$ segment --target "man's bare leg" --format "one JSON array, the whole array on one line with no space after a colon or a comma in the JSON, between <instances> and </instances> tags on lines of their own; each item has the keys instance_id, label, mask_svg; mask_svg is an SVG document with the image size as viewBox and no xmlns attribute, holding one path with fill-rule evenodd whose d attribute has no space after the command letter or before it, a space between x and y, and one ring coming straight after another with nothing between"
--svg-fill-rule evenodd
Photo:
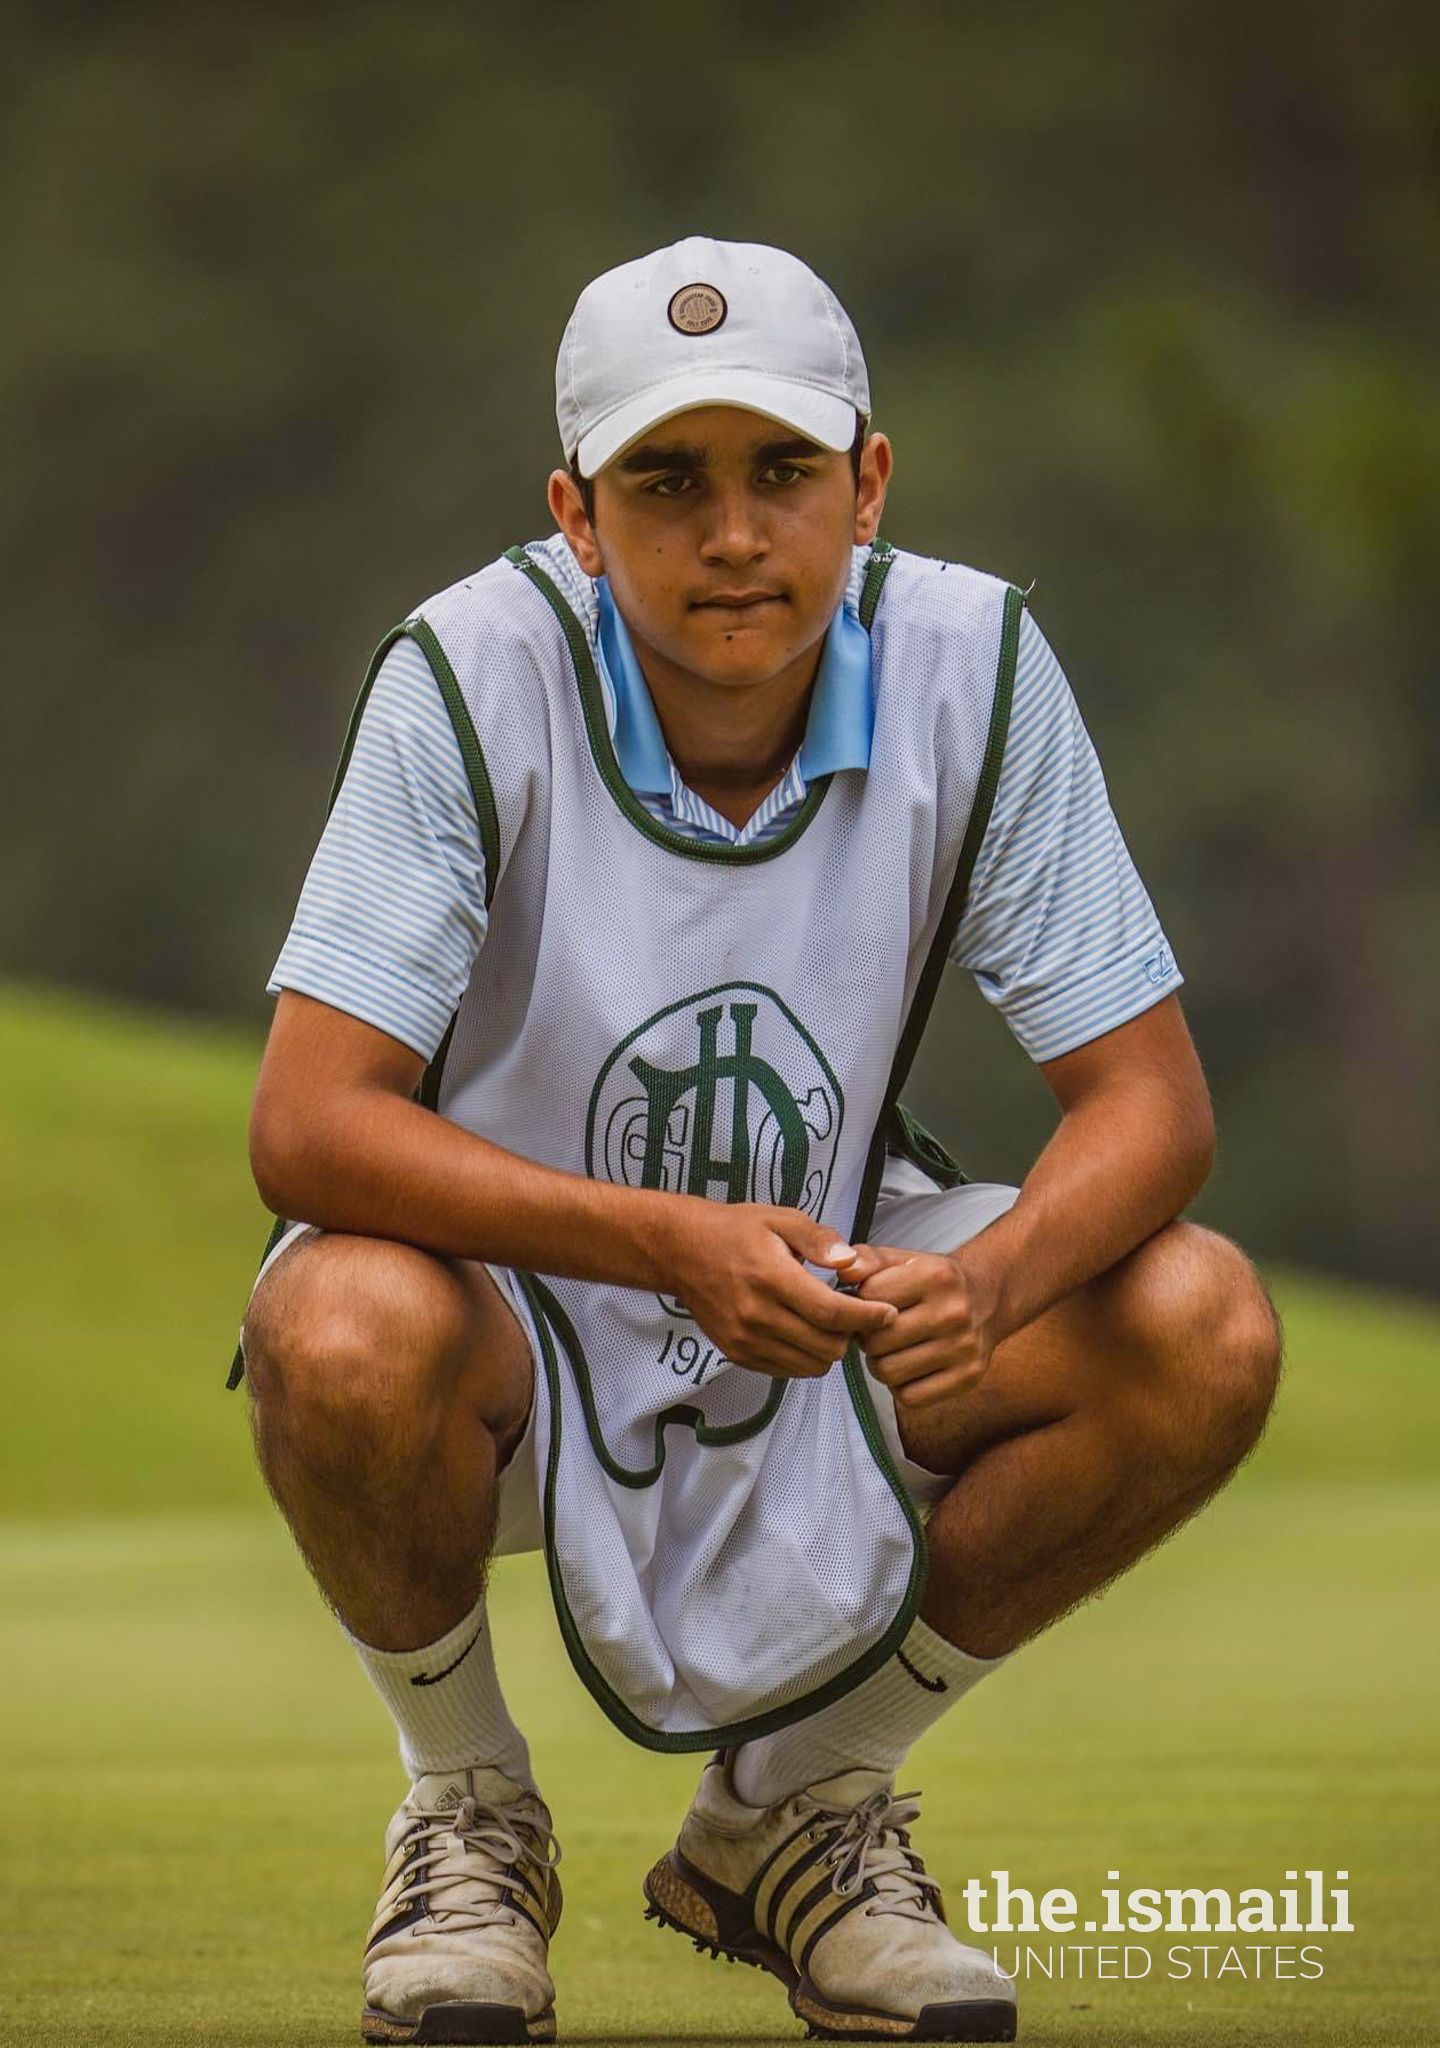
<instances>
[{"instance_id":1,"label":"man's bare leg","mask_svg":"<svg viewBox=\"0 0 1440 2048\"><path fill-rule=\"evenodd\" d=\"M922 1615L932 1628L975 1658L999 1658L1096 1593L1187 1519L1222 1485L1259 1438L1278 1383L1282 1345L1277 1317L1247 1258L1228 1240L1197 1225L1175 1222L999 1346L984 1380L954 1402L931 1409L897 1405L902 1441L914 1462L957 1479L928 1522L930 1569Z\"/></svg>"},{"instance_id":2,"label":"man's bare leg","mask_svg":"<svg viewBox=\"0 0 1440 2048\"><path fill-rule=\"evenodd\" d=\"M246 1370L257 1454L265 1479L327 1601L354 1635L383 1650L407 1650L433 1642L469 1612L481 1595L493 1533L496 1477L524 1430L532 1393L532 1363L528 1340L483 1264L437 1257L393 1241L318 1232L299 1239L277 1260L255 1291L245 1321Z\"/></svg>"},{"instance_id":3,"label":"man's bare leg","mask_svg":"<svg viewBox=\"0 0 1440 2048\"><path fill-rule=\"evenodd\" d=\"M268 1484L323 1594L351 1635L363 1666L394 1718L411 1786L386 1828L384 1879L362 1956L364 2040L554 2040L554 1985L548 1970L548 1941L562 1909L552 1820L531 1775L528 1747L504 1706L483 1591L495 1520L497 1473L523 1434L533 1384L529 1342L486 1269L472 1261L442 1259L397 1242L322 1232L296 1240L257 1286L244 1327L257 1453Z\"/></svg>"},{"instance_id":4,"label":"man's bare leg","mask_svg":"<svg viewBox=\"0 0 1440 2048\"><path fill-rule=\"evenodd\" d=\"M853 1768L896 1769L913 1742L1008 1653L1112 1580L1187 1518L1222 1484L1258 1438L1279 1377L1280 1332L1266 1293L1243 1254L1227 1240L1189 1223L1174 1223L1000 1345L979 1386L935 1406L895 1406L906 1456L933 1473L956 1475L926 1524L930 1571L920 1613L899 1652L856 1690L792 1727L737 1752L733 1780L743 1800L765 1806L798 1788Z\"/></svg>"}]
</instances>

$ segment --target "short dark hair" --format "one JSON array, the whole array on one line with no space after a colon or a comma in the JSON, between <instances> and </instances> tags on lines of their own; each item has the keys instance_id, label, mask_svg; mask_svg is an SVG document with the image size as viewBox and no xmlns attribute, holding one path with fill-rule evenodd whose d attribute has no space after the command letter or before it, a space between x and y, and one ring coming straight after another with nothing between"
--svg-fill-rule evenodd
<instances>
[{"instance_id":1,"label":"short dark hair","mask_svg":"<svg viewBox=\"0 0 1440 2048\"><path fill-rule=\"evenodd\" d=\"M869 430L869 418L856 411L856 430L849 452L854 479L858 488L863 449ZM580 475L577 455L570 458L568 470L580 493L587 518L594 522L594 480Z\"/></svg>"}]
</instances>

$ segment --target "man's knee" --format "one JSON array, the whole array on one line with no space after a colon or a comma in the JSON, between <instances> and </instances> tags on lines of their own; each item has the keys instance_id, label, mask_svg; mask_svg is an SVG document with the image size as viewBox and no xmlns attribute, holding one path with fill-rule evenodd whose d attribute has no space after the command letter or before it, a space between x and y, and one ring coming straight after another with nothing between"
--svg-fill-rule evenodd
<instances>
[{"instance_id":1,"label":"man's knee","mask_svg":"<svg viewBox=\"0 0 1440 2048\"><path fill-rule=\"evenodd\" d=\"M419 1249L387 1240L324 1233L294 1245L259 1286L245 1318L243 1338L247 1383L268 1427L277 1427L283 1419L311 1439L379 1428L400 1438L436 1398L463 1351L468 1334L466 1294L454 1270Z\"/></svg>"},{"instance_id":2,"label":"man's knee","mask_svg":"<svg viewBox=\"0 0 1440 2048\"><path fill-rule=\"evenodd\" d=\"M1143 1355L1156 1400L1150 1404L1154 1419L1187 1478L1219 1477L1235 1468L1260 1439L1279 1384L1283 1351L1282 1325L1267 1291L1245 1254L1226 1237L1190 1222L1175 1222L1133 1253L1117 1299L1127 1342Z\"/></svg>"}]
</instances>

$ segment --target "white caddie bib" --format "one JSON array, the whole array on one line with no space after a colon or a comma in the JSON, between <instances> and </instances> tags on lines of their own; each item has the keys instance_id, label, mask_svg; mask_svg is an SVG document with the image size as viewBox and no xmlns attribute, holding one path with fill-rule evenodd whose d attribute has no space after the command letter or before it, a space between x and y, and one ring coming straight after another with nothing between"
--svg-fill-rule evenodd
<instances>
[{"instance_id":1,"label":"white caddie bib","mask_svg":"<svg viewBox=\"0 0 1440 2048\"><path fill-rule=\"evenodd\" d=\"M780 837L746 848L687 838L655 822L627 787L614 756L596 665L596 592L559 536L510 554L422 605L378 650L351 724L337 789L378 662L401 632L424 648L452 718L474 790L486 859L490 925L470 982L420 1094L438 1113L530 1159L619 1184L799 1208L845 1237L866 1236L888 1142L913 1152L916 1128L896 1104L958 919L1000 771L1022 598L995 578L885 548L855 550L847 598L871 633L875 720L869 769L819 778ZM924 1532L883 1443L859 1350L820 1380L777 1379L725 1360L676 1299L599 1283L517 1274L539 1354L535 1443L551 1587L566 1648L588 1688L621 1730L648 1747L680 1750L738 1742L800 1718L859 1683L903 1638L924 1587Z\"/></svg>"}]
</instances>

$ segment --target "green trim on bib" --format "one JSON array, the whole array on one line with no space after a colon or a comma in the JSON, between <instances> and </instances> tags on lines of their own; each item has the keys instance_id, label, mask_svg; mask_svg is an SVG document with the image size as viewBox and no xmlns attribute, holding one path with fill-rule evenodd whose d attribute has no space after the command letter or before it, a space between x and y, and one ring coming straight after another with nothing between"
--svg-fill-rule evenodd
<instances>
[{"instance_id":1,"label":"green trim on bib","mask_svg":"<svg viewBox=\"0 0 1440 2048\"><path fill-rule=\"evenodd\" d=\"M451 1018L432 1058L425 1070L415 1097L424 1108L438 1112L438 1103L444 1068L453 1038L459 1012L458 1008Z\"/></svg>"},{"instance_id":2,"label":"green trim on bib","mask_svg":"<svg viewBox=\"0 0 1440 2048\"><path fill-rule=\"evenodd\" d=\"M780 1408L786 1382L774 1378L764 1399L752 1415L730 1425L707 1424L703 1410L689 1403L674 1404L654 1417L654 1464L637 1472L620 1464L604 1441L583 1344L561 1303L538 1276L526 1275L546 1317L558 1335L579 1393L591 1445L603 1470L620 1485L640 1491L658 1482L666 1463L665 1429L672 1424L689 1426L701 1447L723 1447L746 1440L766 1429Z\"/></svg>"},{"instance_id":3,"label":"green trim on bib","mask_svg":"<svg viewBox=\"0 0 1440 2048\"><path fill-rule=\"evenodd\" d=\"M868 1236L883 1174L887 1134L894 1135L897 1117L922 1130L908 1112L900 1111L899 1098L928 1019L948 952L966 906L971 878L992 810L1007 740L1024 594L1012 585L1005 592L997 670L986 748L955 873L894 1058L882 1110L873 1138L849 1240L859 1243Z\"/></svg>"},{"instance_id":4,"label":"green trim on bib","mask_svg":"<svg viewBox=\"0 0 1440 2048\"><path fill-rule=\"evenodd\" d=\"M372 655L353 706L326 806L327 819L337 799L345 777L357 738L361 719L383 660L398 639L408 630L403 622L389 631L378 644Z\"/></svg>"},{"instance_id":5,"label":"green trim on bib","mask_svg":"<svg viewBox=\"0 0 1440 2048\"><path fill-rule=\"evenodd\" d=\"M372 655L351 712L326 807L326 818L333 811L354 751L361 720L383 661L398 639L413 638L425 656L454 729L476 807L485 865L484 902L489 909L497 879L501 856L498 813L484 756L455 674L432 627L423 619L408 619L390 630L380 641ZM453 1037L457 1009L417 1088L416 1099L426 1108L436 1110L445 1059ZM225 1385L228 1391L237 1388L244 1374L243 1351L237 1346ZM287 1219L276 1218L260 1261L261 1268L287 1226Z\"/></svg>"},{"instance_id":6,"label":"green trim on bib","mask_svg":"<svg viewBox=\"0 0 1440 2048\"><path fill-rule=\"evenodd\" d=\"M868 633L871 629L885 581L894 562L894 550L890 543L877 538L872 544L872 551L863 582L857 609L860 622Z\"/></svg>"},{"instance_id":7,"label":"green trim on bib","mask_svg":"<svg viewBox=\"0 0 1440 2048\"><path fill-rule=\"evenodd\" d=\"M815 779L791 822L773 839L743 847L693 839L658 822L638 800L619 767L605 713L603 695L586 629L556 585L521 545L507 550L506 558L540 591L560 623L574 667L588 741L598 772L620 811L648 840L679 856L712 864L752 865L774 859L795 844L816 816L833 778L828 775Z\"/></svg>"},{"instance_id":8,"label":"green trim on bib","mask_svg":"<svg viewBox=\"0 0 1440 2048\"><path fill-rule=\"evenodd\" d=\"M897 1101L887 1139L887 1147L917 1166L946 1189L965 1184L970 1179L941 1140L932 1132L901 1102Z\"/></svg>"},{"instance_id":9,"label":"green trim on bib","mask_svg":"<svg viewBox=\"0 0 1440 2048\"><path fill-rule=\"evenodd\" d=\"M423 619L413 619L400 629L414 639L424 653L439 688L457 740L475 803L485 865L484 904L489 911L501 864L501 846L497 806L482 749L461 689L434 629Z\"/></svg>"},{"instance_id":10,"label":"green trim on bib","mask_svg":"<svg viewBox=\"0 0 1440 2048\"><path fill-rule=\"evenodd\" d=\"M904 1597L892 1623L865 1653L823 1685L787 1705L724 1727L668 1732L655 1730L639 1719L592 1663L571 1612L553 1540L555 1491L561 1451L562 1420L556 1347L550 1326L550 1309L560 1306L534 1275L515 1273L534 1319L549 1396L550 1435L543 1493L545 1557L554 1606L563 1641L575 1671L599 1707L623 1734L647 1749L668 1753L691 1752L753 1740L806 1718L850 1692L887 1661L908 1632L923 1595L928 1561L922 1523L888 1452L871 1400L866 1372L858 1347L852 1344L843 1364L847 1388L868 1447L902 1510L912 1537L912 1563ZM663 1463L659 1434L668 1416L681 1419L694 1411L672 1410L657 1418L657 1446ZM784 1381L776 1380L775 1407L784 1395ZM561 1311L562 1340L568 1326ZM628 1485L636 1482L613 1473Z\"/></svg>"},{"instance_id":11,"label":"green trim on bib","mask_svg":"<svg viewBox=\"0 0 1440 2048\"><path fill-rule=\"evenodd\" d=\"M487 912L490 908L499 873L502 854L497 806L482 749L456 676L432 627L423 619L411 619L401 630L413 638L424 654L450 718L475 803L485 870L483 899ZM416 1098L423 1107L437 1112L443 1073L459 1014L458 1006L421 1080Z\"/></svg>"}]
</instances>

